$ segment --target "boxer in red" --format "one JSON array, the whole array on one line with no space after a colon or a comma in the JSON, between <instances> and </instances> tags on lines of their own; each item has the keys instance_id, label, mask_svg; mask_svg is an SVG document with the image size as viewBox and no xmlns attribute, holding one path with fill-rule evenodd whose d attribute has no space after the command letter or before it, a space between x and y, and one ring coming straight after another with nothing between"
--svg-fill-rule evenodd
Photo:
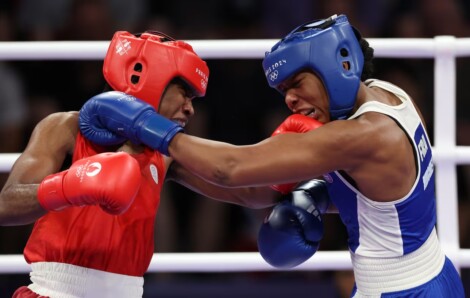
<instances>
[{"instance_id":1,"label":"boxer in red","mask_svg":"<svg viewBox=\"0 0 470 298\"><path fill-rule=\"evenodd\" d=\"M17 225L35 223L32 233L24 250L25 259L31 264L31 285L19 288L13 297L141 297L143 292L143 276L148 267L154 252L154 221L159 204L161 188L171 161L152 149L117 138L108 144L99 146L85 139L79 131L78 112L60 112L46 117L35 128L26 148L14 165L0 196L0 225ZM182 41L177 41L161 33L151 32L135 35L125 32L116 32L111 42L103 64L103 73L110 89L125 92L138 96L157 109L164 116L184 126L194 112L192 104L193 98L205 95L209 73L206 63L195 53L190 45ZM66 163L67 157L72 157L72 165Z\"/></svg>"}]
</instances>

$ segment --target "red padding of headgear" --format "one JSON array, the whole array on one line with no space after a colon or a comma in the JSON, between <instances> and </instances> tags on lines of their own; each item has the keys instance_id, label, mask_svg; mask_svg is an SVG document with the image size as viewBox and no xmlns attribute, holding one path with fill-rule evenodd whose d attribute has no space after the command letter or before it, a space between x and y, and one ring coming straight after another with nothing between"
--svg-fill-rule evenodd
<instances>
[{"instance_id":1,"label":"red padding of headgear","mask_svg":"<svg viewBox=\"0 0 470 298\"><path fill-rule=\"evenodd\" d=\"M118 31L114 35L109 46L108 51L104 60L103 71L104 76L109 85L115 90L127 93L145 101L158 110L161 97L166 87L171 80L177 77L182 78L193 90L196 96L204 96L207 88L209 70L206 64L194 51L190 45L183 41L163 41L166 37L150 33L143 33L139 38L125 31Z\"/></svg>"}]
</instances>

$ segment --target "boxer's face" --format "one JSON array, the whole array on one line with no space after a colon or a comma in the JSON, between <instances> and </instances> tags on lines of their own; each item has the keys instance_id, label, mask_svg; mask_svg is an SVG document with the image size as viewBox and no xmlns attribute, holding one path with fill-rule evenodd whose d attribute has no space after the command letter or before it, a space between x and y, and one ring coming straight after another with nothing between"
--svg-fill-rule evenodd
<instances>
[{"instance_id":1,"label":"boxer's face","mask_svg":"<svg viewBox=\"0 0 470 298\"><path fill-rule=\"evenodd\" d=\"M325 88L320 78L310 71L302 71L282 83L279 88L285 95L285 102L289 109L294 113L302 114L320 121L321 122L325 123L330 120L329 111L329 105L328 96Z\"/></svg>"},{"instance_id":2,"label":"boxer's face","mask_svg":"<svg viewBox=\"0 0 470 298\"><path fill-rule=\"evenodd\" d=\"M183 84L175 83L177 84L170 84L166 90L162 98L158 112L163 116L169 119L178 123L184 127L188 123L189 119L193 116L194 112L192 101L195 97L191 89Z\"/></svg>"}]
</instances>

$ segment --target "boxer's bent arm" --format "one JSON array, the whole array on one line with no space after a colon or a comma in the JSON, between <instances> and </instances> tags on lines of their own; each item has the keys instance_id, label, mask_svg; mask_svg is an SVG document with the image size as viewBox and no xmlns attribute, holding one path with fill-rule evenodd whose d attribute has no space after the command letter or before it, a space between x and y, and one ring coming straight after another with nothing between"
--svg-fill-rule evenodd
<instances>
[{"instance_id":1,"label":"boxer's bent arm","mask_svg":"<svg viewBox=\"0 0 470 298\"><path fill-rule=\"evenodd\" d=\"M35 128L26 148L14 164L7 180L0 194L0 225L20 225L32 223L47 212L39 205L37 199L37 191L39 184L47 175L58 172L61 168L67 154L72 154L76 135L78 131L78 113L71 112L67 113L63 112L50 115L41 121Z\"/></svg>"},{"instance_id":2,"label":"boxer's bent arm","mask_svg":"<svg viewBox=\"0 0 470 298\"><path fill-rule=\"evenodd\" d=\"M227 188L218 186L208 182L195 175L176 162L172 162L171 166L168 171L166 179L169 180L174 181L204 196L220 201L254 209L258 209L270 207L278 203L280 197L279 193L267 186L259 187Z\"/></svg>"}]
</instances>

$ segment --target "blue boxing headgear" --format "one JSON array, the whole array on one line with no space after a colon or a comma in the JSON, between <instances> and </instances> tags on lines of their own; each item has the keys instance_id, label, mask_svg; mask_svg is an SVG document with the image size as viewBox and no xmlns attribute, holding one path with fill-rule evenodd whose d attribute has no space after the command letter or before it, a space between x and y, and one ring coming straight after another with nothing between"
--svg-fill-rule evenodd
<instances>
[{"instance_id":1,"label":"blue boxing headgear","mask_svg":"<svg viewBox=\"0 0 470 298\"><path fill-rule=\"evenodd\" d=\"M298 27L272 47L271 51L266 53L263 63L264 71L270 87L277 89L282 82L303 70L313 70L321 79L329 96L330 116L333 120L346 118L353 108L359 87L364 61L364 57L359 42L360 37L359 32L350 25L345 15L335 15L330 18L305 24ZM348 69L343 68L343 64L347 64Z\"/></svg>"}]
</instances>

